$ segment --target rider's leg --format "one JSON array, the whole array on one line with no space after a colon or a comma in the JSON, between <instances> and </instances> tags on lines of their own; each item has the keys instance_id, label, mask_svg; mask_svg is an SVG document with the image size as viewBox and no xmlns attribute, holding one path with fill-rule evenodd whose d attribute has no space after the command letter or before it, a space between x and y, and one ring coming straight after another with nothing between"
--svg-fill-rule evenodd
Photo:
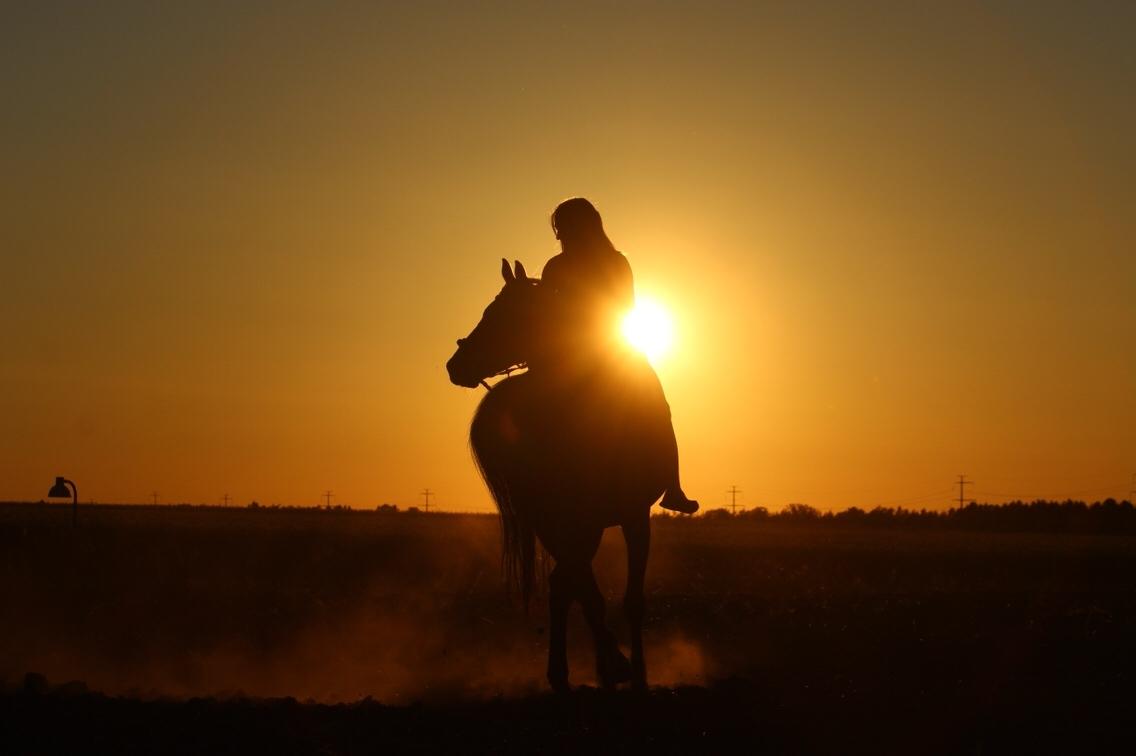
<instances>
[{"instance_id":1,"label":"rider's leg","mask_svg":"<svg viewBox=\"0 0 1136 756\"><path fill-rule=\"evenodd\" d=\"M670 415L669 407L664 403L665 415L661 424L660 437L664 447L665 461L669 482L666 491L660 504L663 508L685 514L692 514L698 511L700 505L698 501L688 498L682 488L679 476L679 467L677 442Z\"/></svg>"}]
</instances>

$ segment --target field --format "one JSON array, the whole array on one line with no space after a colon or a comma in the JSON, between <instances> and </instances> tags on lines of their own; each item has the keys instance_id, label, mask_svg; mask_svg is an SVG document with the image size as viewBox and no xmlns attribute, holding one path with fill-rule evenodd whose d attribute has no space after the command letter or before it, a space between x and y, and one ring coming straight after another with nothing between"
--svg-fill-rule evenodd
<instances>
[{"instance_id":1,"label":"field","mask_svg":"<svg viewBox=\"0 0 1136 756\"><path fill-rule=\"evenodd\" d=\"M653 752L721 751L731 739L771 752L958 752L1104 750L1118 737L1133 745L1128 722L1136 696L1136 538L1125 536L1002 534L799 527L731 520L656 520L648 583L647 661L652 690L647 696L585 689L566 699L544 693L544 610L539 601L527 615L502 589L496 518L475 516L120 507L82 507L78 528L71 528L67 507L0 506L0 713L7 742L24 744L16 752L95 750L122 752L351 752L461 750L468 752L620 751L637 745ZM609 622L620 633L624 551L619 533L610 532L595 563L609 602ZM577 612L570 627L574 684L593 686L589 635Z\"/></svg>"}]
</instances>

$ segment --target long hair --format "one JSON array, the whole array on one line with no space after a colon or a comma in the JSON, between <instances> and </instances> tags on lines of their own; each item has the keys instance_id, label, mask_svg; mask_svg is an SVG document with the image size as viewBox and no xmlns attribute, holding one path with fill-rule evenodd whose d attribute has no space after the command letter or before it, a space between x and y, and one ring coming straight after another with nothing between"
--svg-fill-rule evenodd
<instances>
[{"instance_id":1,"label":"long hair","mask_svg":"<svg viewBox=\"0 0 1136 756\"><path fill-rule=\"evenodd\" d=\"M556 237L560 240L564 252L569 254L584 253L615 253L616 249L606 234L599 212L590 201L581 197L574 197L561 202L551 214L551 224Z\"/></svg>"}]
</instances>

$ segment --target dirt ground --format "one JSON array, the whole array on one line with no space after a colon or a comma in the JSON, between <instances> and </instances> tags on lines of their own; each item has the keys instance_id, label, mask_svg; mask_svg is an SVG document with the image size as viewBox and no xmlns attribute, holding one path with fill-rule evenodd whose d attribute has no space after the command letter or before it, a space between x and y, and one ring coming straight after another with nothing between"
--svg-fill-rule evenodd
<instances>
[{"instance_id":1,"label":"dirt ground","mask_svg":"<svg viewBox=\"0 0 1136 756\"><path fill-rule=\"evenodd\" d=\"M652 689L647 695L595 691L587 631L577 614L571 628L573 682L585 686L568 698L544 693L545 613L538 603L527 616L502 590L496 519L481 516L86 507L75 529L62 507L0 506L0 724L15 752L422 752L549 753L626 751L721 752L741 741L753 752L895 752L956 753L1090 751L1129 746L1136 665L1136 540L1129 537L850 530L737 521L656 521L648 583L647 660ZM623 547L613 531L595 561L613 628L622 633Z\"/></svg>"}]
</instances>

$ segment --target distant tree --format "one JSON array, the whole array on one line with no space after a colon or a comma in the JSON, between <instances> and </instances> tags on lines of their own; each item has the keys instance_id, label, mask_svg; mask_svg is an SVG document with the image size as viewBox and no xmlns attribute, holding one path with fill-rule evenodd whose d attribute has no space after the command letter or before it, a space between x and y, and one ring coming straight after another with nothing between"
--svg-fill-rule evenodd
<instances>
[{"instance_id":1,"label":"distant tree","mask_svg":"<svg viewBox=\"0 0 1136 756\"><path fill-rule=\"evenodd\" d=\"M729 510L725 508L717 508L705 511L702 517L705 519L717 520L715 519L730 519L732 516Z\"/></svg>"},{"instance_id":2,"label":"distant tree","mask_svg":"<svg viewBox=\"0 0 1136 756\"><path fill-rule=\"evenodd\" d=\"M804 522L820 520L821 515L820 511L814 507L803 503L791 503L781 512L781 517L790 521Z\"/></svg>"},{"instance_id":3,"label":"distant tree","mask_svg":"<svg viewBox=\"0 0 1136 756\"><path fill-rule=\"evenodd\" d=\"M416 506L411 506L406 510L408 514L416 515L421 514L421 510Z\"/></svg>"},{"instance_id":4,"label":"distant tree","mask_svg":"<svg viewBox=\"0 0 1136 756\"><path fill-rule=\"evenodd\" d=\"M261 505L257 502L258 501L252 500L248 506L248 508L253 509L259 509Z\"/></svg>"},{"instance_id":5,"label":"distant tree","mask_svg":"<svg viewBox=\"0 0 1136 756\"><path fill-rule=\"evenodd\" d=\"M866 522L877 525L884 525L891 524L897 521L897 510L890 508L877 506L865 514L864 519Z\"/></svg>"},{"instance_id":6,"label":"distant tree","mask_svg":"<svg viewBox=\"0 0 1136 756\"><path fill-rule=\"evenodd\" d=\"M397 505L393 505L388 503L383 503L376 508L376 511L382 513L397 513L398 509Z\"/></svg>"},{"instance_id":7,"label":"distant tree","mask_svg":"<svg viewBox=\"0 0 1136 756\"><path fill-rule=\"evenodd\" d=\"M865 511L857 507L852 507L848 509L834 514L834 520L851 525L862 524L868 515Z\"/></svg>"}]
</instances>

